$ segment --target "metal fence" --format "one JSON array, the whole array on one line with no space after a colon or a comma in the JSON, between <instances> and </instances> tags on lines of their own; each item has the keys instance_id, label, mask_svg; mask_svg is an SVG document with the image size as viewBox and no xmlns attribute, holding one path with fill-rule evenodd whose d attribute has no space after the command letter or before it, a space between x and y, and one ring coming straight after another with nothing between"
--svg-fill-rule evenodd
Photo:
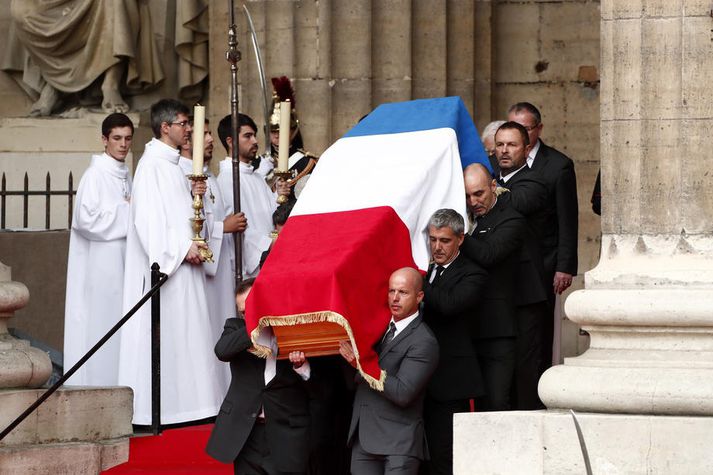
<instances>
[{"instance_id":1,"label":"metal fence","mask_svg":"<svg viewBox=\"0 0 713 475\"><path fill-rule=\"evenodd\" d=\"M7 196L22 196L22 216L23 228L27 228L29 220L29 200L30 196L45 196L45 229L50 229L51 197L56 196L66 197L68 204L67 228L71 228L74 196L76 195L76 191L73 186L73 176L71 170L67 178L67 190L52 190L51 185L51 177L49 171L46 176L45 190L29 190L29 179L27 171L24 176L24 185L22 190L7 190L6 178L6 174L3 172L0 187L0 229L6 229L7 205Z\"/></svg>"}]
</instances>

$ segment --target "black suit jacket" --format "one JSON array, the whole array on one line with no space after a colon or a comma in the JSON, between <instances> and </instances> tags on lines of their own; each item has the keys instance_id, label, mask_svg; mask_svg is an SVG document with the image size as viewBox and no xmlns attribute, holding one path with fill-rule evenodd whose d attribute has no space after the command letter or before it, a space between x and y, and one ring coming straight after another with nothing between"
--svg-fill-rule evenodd
<instances>
[{"instance_id":1,"label":"black suit jacket","mask_svg":"<svg viewBox=\"0 0 713 475\"><path fill-rule=\"evenodd\" d=\"M521 249L519 271L516 278L517 288L516 305L523 306L545 301L552 288L552 279L547 277L545 273L541 247L547 221L545 208L547 201L547 188L537 173L525 166L505 183L498 179L500 185L510 190L497 198L526 217L527 227L525 231L524 244Z\"/></svg>"},{"instance_id":2,"label":"black suit jacket","mask_svg":"<svg viewBox=\"0 0 713 475\"><path fill-rule=\"evenodd\" d=\"M429 385L428 396L441 402L474 398L484 394L483 387L476 351L470 336L470 322L475 319L479 301L487 283L487 273L484 269L468 259L461 253L455 259L431 285L428 281L433 265L429 266L429 271L424 280L424 319L435 335L440 348L440 362Z\"/></svg>"},{"instance_id":3,"label":"black suit jacket","mask_svg":"<svg viewBox=\"0 0 713 475\"><path fill-rule=\"evenodd\" d=\"M471 337L478 338L513 337L517 335L517 323L515 317L515 300L517 293L517 277L520 264L521 249L523 245L527 226L525 218L511 207L507 200L499 198L491 210L485 215L477 219L477 226L471 235L466 235L461 250L467 257L487 270L489 276L476 317L471 322Z\"/></svg>"},{"instance_id":4,"label":"black suit jacket","mask_svg":"<svg viewBox=\"0 0 713 475\"><path fill-rule=\"evenodd\" d=\"M252 345L243 319L230 318L226 320L224 331L215 347L215 353L219 359L230 363L232 379L225 399L221 407L206 449L207 453L221 462L232 463L242 449L263 406L265 413L267 439L270 451L275 454L276 468L281 471L302 472L306 470L309 448L309 437L310 421L308 405L308 394L306 385L287 360L277 360L276 376L265 386L264 381L265 359L258 357L247 351Z\"/></svg>"},{"instance_id":5,"label":"black suit jacket","mask_svg":"<svg viewBox=\"0 0 713 475\"><path fill-rule=\"evenodd\" d=\"M385 455L406 455L423 459L427 457L423 419L423 403L427 384L438 363L438 344L435 337L419 316L400 332L396 336L393 340L379 349L379 365L386 373L383 392L374 391L360 376L355 397L349 435L349 445L353 443L357 430L360 443L364 450L372 454Z\"/></svg>"},{"instance_id":6,"label":"black suit jacket","mask_svg":"<svg viewBox=\"0 0 713 475\"><path fill-rule=\"evenodd\" d=\"M576 178L573 161L562 153L540 141L540 147L532 165L532 169L537 172L546 185L548 194L546 210L545 234L541 243L541 249L546 272L553 275L556 271L576 275L578 262L577 257L578 235L578 208Z\"/></svg>"}]
</instances>

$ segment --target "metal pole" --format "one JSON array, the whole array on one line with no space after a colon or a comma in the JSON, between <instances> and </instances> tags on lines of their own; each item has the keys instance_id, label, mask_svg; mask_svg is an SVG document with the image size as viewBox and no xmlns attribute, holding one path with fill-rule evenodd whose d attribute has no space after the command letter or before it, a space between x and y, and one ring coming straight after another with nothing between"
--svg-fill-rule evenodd
<instances>
[{"instance_id":1,"label":"metal pole","mask_svg":"<svg viewBox=\"0 0 713 475\"><path fill-rule=\"evenodd\" d=\"M151 372L152 378L151 383L151 387L152 407L151 405L152 418L151 427L153 435L159 435L161 431L161 380L160 376L161 372L160 343L160 289L151 298ZM154 262L151 267L151 286L155 287L161 278L160 266Z\"/></svg>"},{"instance_id":2,"label":"metal pole","mask_svg":"<svg viewBox=\"0 0 713 475\"><path fill-rule=\"evenodd\" d=\"M228 35L228 50L226 54L226 59L230 63L231 81L231 90L230 94L231 106L231 116L232 128L231 132L232 146L232 151L231 155L232 163L233 193L233 205L234 213L241 212L240 193L239 152L239 113L237 87L238 85L238 71L237 64L241 57L240 51L238 50L237 29L235 23L234 4L233 0L229 0L230 25ZM235 232L233 235L234 239L236 268L235 273L235 283L236 287L242 280L242 233Z\"/></svg>"}]
</instances>

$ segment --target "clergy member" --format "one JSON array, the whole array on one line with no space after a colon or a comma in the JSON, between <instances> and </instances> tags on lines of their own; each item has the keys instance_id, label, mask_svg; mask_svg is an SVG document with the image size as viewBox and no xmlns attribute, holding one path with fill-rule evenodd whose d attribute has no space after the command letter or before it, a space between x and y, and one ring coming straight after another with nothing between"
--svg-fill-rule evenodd
<instances>
[{"instance_id":1,"label":"clergy member","mask_svg":"<svg viewBox=\"0 0 713 475\"><path fill-rule=\"evenodd\" d=\"M179 165L179 150L190 138L189 110L179 100L163 99L151 106L151 125L155 138L148 143L136 171L131 201L124 287L124 312L128 311L150 289L150 266L155 262L159 264L161 272L168 274L168 280L161 290L161 424L170 424L199 420L216 415L223 395L219 376L220 368L214 363L212 349L214 344L207 302L203 258L199 251L201 245L193 241L190 219L193 215L191 191L186 187L186 177ZM151 423L151 385L150 304L142 307L122 329L119 372L119 384L132 387L134 394L134 424L146 425ZM194 187L193 192L206 192L204 185Z\"/></svg>"},{"instance_id":2,"label":"clergy member","mask_svg":"<svg viewBox=\"0 0 713 475\"><path fill-rule=\"evenodd\" d=\"M206 275L206 292L213 342L217 342L221 335L226 319L236 317L234 277L231 264L234 259L232 232L244 232L248 222L242 213L227 215L222 196L216 178L210 170L210 164L213 154L214 140L206 120L204 136L204 164L203 173L207 175L207 190L203 200L206 220L204 227L204 236L213 254L213 262L203 264ZM185 175L193 173L192 153L193 155L192 139L181 147L179 165ZM217 362L222 369L219 375L224 395L227 391L230 379L229 367L223 363ZM186 187L190 190L190 182L186 179Z\"/></svg>"},{"instance_id":3,"label":"clergy member","mask_svg":"<svg viewBox=\"0 0 713 475\"><path fill-rule=\"evenodd\" d=\"M273 192L259 173L258 174L252 164L258 152L257 127L253 120L247 115L239 114L238 149L239 160L241 209L249 222L243 238L242 258L243 274L245 278L255 277L258 272L262 254L270 248L272 241L270 236L273 229L272 215L277 207L276 198L280 195L289 196L290 187L283 180L277 181L277 192ZM226 213L230 214L233 210L232 149L232 118L228 114L220 122L218 128L219 137L228 154L228 158L221 161L218 182L227 208Z\"/></svg>"},{"instance_id":4,"label":"clergy member","mask_svg":"<svg viewBox=\"0 0 713 475\"><path fill-rule=\"evenodd\" d=\"M90 165L82 177L77 192L71 225L65 309L64 354L64 369L69 369L113 327L121 317L125 251L130 207L131 178L124 162L130 148L134 131L133 123L125 114L113 113L104 119L101 130L104 153L92 156ZM117 384L119 345L117 336L104 343L103 347L68 380L67 384L87 386L112 386Z\"/></svg>"}]
</instances>

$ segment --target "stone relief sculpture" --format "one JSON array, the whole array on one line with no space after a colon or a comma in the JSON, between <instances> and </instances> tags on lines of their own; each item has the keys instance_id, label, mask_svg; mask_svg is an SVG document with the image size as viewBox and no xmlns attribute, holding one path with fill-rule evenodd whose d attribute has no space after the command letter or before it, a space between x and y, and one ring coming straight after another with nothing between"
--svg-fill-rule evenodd
<instances>
[{"instance_id":1,"label":"stone relief sculpture","mask_svg":"<svg viewBox=\"0 0 713 475\"><path fill-rule=\"evenodd\" d=\"M181 0L176 2L176 18L175 47L178 58L172 54L160 54L151 20L151 7L148 0L11 0L11 20L5 57L0 68L12 75L35 101L30 112L30 116L49 116L61 107L100 105L102 112L128 112L129 106L124 96L142 94L157 88L165 79L166 61L176 61L177 88L189 98L200 97L208 68L208 49L207 0Z\"/></svg>"}]
</instances>

